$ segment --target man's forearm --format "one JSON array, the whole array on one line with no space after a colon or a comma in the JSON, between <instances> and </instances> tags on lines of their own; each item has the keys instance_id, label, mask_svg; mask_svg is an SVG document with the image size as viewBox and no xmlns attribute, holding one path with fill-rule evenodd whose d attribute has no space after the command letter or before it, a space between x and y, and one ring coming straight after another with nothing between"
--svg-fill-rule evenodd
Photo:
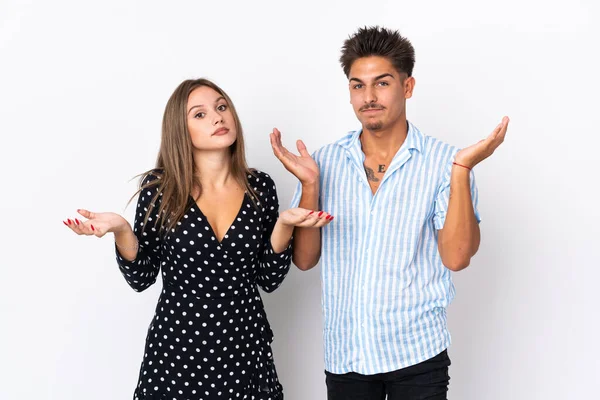
<instances>
[{"instance_id":1,"label":"man's forearm","mask_svg":"<svg viewBox=\"0 0 600 400\"><path fill-rule=\"evenodd\" d=\"M294 229L293 252L293 262L300 270L307 270L313 268L319 262L321 250L321 245L320 228L301 228L297 227ZM302 186L302 196L300 202L299 207L311 210L317 210L319 199L319 182L314 184Z\"/></svg>"},{"instance_id":2,"label":"man's forearm","mask_svg":"<svg viewBox=\"0 0 600 400\"><path fill-rule=\"evenodd\" d=\"M443 263L450 269L456 271L466 268L469 264L472 257L477 251L480 243L480 231L475 215L471 196L470 181L470 173L468 169L458 166L454 166L452 171L449 204L443 231L440 236L439 248Z\"/></svg>"}]
</instances>

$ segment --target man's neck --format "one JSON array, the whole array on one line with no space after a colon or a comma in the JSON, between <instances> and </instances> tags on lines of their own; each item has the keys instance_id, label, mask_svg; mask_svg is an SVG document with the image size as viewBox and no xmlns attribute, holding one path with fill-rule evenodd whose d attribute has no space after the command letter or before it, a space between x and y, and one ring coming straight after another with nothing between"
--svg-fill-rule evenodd
<instances>
[{"instance_id":1,"label":"man's neck","mask_svg":"<svg viewBox=\"0 0 600 400\"><path fill-rule=\"evenodd\" d=\"M403 117L395 124L386 129L372 131L363 126L363 130L360 139L363 152L367 158L373 157L377 159L392 159L407 138L408 128L406 117Z\"/></svg>"}]
</instances>

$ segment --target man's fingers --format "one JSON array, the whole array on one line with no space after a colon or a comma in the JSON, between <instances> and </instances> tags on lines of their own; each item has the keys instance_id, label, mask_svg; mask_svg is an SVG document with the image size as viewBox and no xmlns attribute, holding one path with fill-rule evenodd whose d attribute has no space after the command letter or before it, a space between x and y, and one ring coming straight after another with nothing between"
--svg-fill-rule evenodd
<instances>
[{"instance_id":1,"label":"man's fingers","mask_svg":"<svg viewBox=\"0 0 600 400\"><path fill-rule=\"evenodd\" d=\"M490 135L490 138L495 138L500 132L502 128L502 124L498 124L495 128Z\"/></svg>"},{"instance_id":2,"label":"man's fingers","mask_svg":"<svg viewBox=\"0 0 600 400\"><path fill-rule=\"evenodd\" d=\"M274 133L269 133L270 141L272 147L274 151L280 149L279 145L277 141Z\"/></svg>"},{"instance_id":3,"label":"man's fingers","mask_svg":"<svg viewBox=\"0 0 600 400\"><path fill-rule=\"evenodd\" d=\"M272 141L272 147L274 155L283 163L286 163L286 161L293 161L293 158L290 157L291 153L286 149L278 143Z\"/></svg>"},{"instance_id":4,"label":"man's fingers","mask_svg":"<svg viewBox=\"0 0 600 400\"><path fill-rule=\"evenodd\" d=\"M278 145L278 146L283 147L282 141L281 138L281 132L276 128L273 129L273 135L274 133L275 140Z\"/></svg>"},{"instance_id":5,"label":"man's fingers","mask_svg":"<svg viewBox=\"0 0 600 400\"><path fill-rule=\"evenodd\" d=\"M494 130L490 136L489 138L494 149L498 147L504 140L507 131L508 123L509 122L508 117L504 117L501 122Z\"/></svg>"},{"instance_id":6,"label":"man's fingers","mask_svg":"<svg viewBox=\"0 0 600 400\"><path fill-rule=\"evenodd\" d=\"M273 128L273 133L276 137L280 139L281 137L281 133L277 128Z\"/></svg>"},{"instance_id":7,"label":"man's fingers","mask_svg":"<svg viewBox=\"0 0 600 400\"><path fill-rule=\"evenodd\" d=\"M278 148L283 155L292 155L292 153L282 144L280 131L276 128L273 129L274 138Z\"/></svg>"},{"instance_id":8,"label":"man's fingers","mask_svg":"<svg viewBox=\"0 0 600 400\"><path fill-rule=\"evenodd\" d=\"M271 145L275 155L281 160L283 157L287 157L292 159L293 160L294 155L285 148L282 144L280 139L278 140L277 136L275 133L271 133L270 136Z\"/></svg>"},{"instance_id":9,"label":"man's fingers","mask_svg":"<svg viewBox=\"0 0 600 400\"><path fill-rule=\"evenodd\" d=\"M282 156L281 151L276 142L273 134L271 132L270 137L270 141L274 155L279 159L281 159Z\"/></svg>"},{"instance_id":10,"label":"man's fingers","mask_svg":"<svg viewBox=\"0 0 600 400\"><path fill-rule=\"evenodd\" d=\"M305 145L302 140L299 140L296 142L297 148L301 156L306 157L310 157L310 155Z\"/></svg>"},{"instance_id":11,"label":"man's fingers","mask_svg":"<svg viewBox=\"0 0 600 400\"><path fill-rule=\"evenodd\" d=\"M297 158L296 156L289 152L284 153L284 157L287 163L291 166L296 164Z\"/></svg>"},{"instance_id":12,"label":"man's fingers","mask_svg":"<svg viewBox=\"0 0 600 400\"><path fill-rule=\"evenodd\" d=\"M509 122L510 122L509 118L506 116L504 116L502 122L502 127L500 133L501 138L503 141L506 134Z\"/></svg>"},{"instance_id":13,"label":"man's fingers","mask_svg":"<svg viewBox=\"0 0 600 400\"><path fill-rule=\"evenodd\" d=\"M493 136L494 138L499 137L503 138L505 136L507 129L509 121L509 117L505 116L500 123L499 123L490 136Z\"/></svg>"}]
</instances>

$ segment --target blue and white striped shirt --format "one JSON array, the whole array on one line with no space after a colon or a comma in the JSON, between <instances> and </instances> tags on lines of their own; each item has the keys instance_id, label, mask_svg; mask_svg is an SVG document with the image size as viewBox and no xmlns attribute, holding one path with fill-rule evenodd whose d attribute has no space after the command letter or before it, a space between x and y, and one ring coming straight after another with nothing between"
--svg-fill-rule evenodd
<instances>
[{"instance_id":1,"label":"blue and white striped shirt","mask_svg":"<svg viewBox=\"0 0 600 400\"><path fill-rule=\"evenodd\" d=\"M446 308L455 295L450 271L442 264L437 245L437 230L443 228L449 200L452 163L458 149L431 137L425 136L410 122L407 138L393 159L375 195L371 191L363 165L365 158L359 138L361 130L352 132L340 140L316 151L313 156L320 169L320 209L335 215L334 221L322 229L322 305L324 316L324 350L326 371L339 374L350 372L372 374L389 372L419 363L437 355L451 344L446 322ZM471 189L476 218L480 221L477 209L478 196L473 175L471 175ZM301 188L299 184L291 204L297 208L301 195Z\"/></svg>"}]
</instances>

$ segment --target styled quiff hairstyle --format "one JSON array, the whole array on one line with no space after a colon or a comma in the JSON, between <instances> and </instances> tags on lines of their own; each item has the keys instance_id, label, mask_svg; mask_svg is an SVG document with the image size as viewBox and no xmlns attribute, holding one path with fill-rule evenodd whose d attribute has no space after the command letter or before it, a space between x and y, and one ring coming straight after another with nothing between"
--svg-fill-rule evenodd
<instances>
[{"instance_id":1,"label":"styled quiff hairstyle","mask_svg":"<svg viewBox=\"0 0 600 400\"><path fill-rule=\"evenodd\" d=\"M341 64L345 74L348 78L353 63L360 58L372 56L386 57L400 73L405 73L411 78L415 61L415 52L413 47L409 40L404 37L397 31L384 28L377 26L361 28L344 42L340 59Z\"/></svg>"}]
</instances>

